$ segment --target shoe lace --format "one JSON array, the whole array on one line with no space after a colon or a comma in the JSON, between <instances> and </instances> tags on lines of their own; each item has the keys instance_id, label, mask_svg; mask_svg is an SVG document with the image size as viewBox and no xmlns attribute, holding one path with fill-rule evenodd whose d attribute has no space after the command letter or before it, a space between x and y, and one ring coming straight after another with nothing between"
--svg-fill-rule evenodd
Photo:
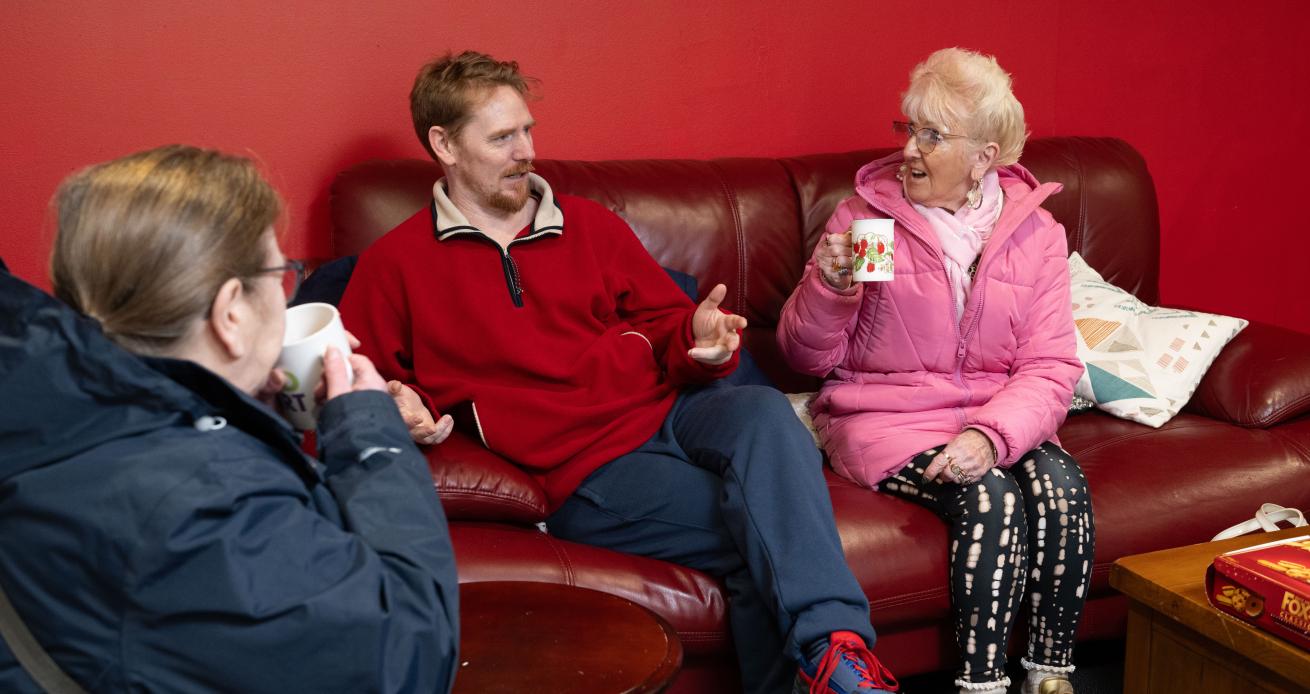
<instances>
[{"instance_id":1,"label":"shoe lace","mask_svg":"<svg viewBox=\"0 0 1310 694\"><path fill-rule=\"evenodd\" d=\"M874 687L896 692L900 686L892 674L868 649L861 638L851 632L837 632L831 635L829 645L818 665L815 676L811 682L810 694L825 694L828 690L828 682L843 662L851 666L860 677L859 687Z\"/></svg>"}]
</instances>

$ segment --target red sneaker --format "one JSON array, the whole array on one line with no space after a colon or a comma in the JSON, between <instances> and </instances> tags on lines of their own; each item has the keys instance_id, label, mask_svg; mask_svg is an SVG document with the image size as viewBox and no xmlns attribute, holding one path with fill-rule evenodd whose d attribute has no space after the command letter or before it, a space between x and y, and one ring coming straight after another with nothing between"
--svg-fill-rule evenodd
<instances>
[{"instance_id":1,"label":"red sneaker","mask_svg":"<svg viewBox=\"0 0 1310 694\"><path fill-rule=\"evenodd\" d=\"M840 631L831 633L827 649L817 661L802 656L793 694L880 694L890 694L899 690L899 685L891 673L868 649L861 637L849 631Z\"/></svg>"}]
</instances>

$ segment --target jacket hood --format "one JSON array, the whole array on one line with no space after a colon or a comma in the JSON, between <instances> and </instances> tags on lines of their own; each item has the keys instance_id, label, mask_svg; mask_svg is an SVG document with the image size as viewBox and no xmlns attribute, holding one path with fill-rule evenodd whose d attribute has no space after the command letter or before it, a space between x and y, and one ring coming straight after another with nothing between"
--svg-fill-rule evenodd
<instances>
[{"instance_id":1,"label":"jacket hood","mask_svg":"<svg viewBox=\"0 0 1310 694\"><path fill-rule=\"evenodd\" d=\"M270 431L296 451L297 437L284 420L213 373L190 361L135 356L109 340L94 320L81 315L49 295L6 272L0 270L0 404L0 482L22 472L59 461L111 441L171 426L192 426L204 416L220 416Z\"/></svg>"},{"instance_id":2,"label":"jacket hood","mask_svg":"<svg viewBox=\"0 0 1310 694\"><path fill-rule=\"evenodd\" d=\"M860 168L855 177L855 192L872 206L901 221L913 228L909 220L918 217L910 203L904 196L902 184L894 176L904 160L903 152L897 151L881 159L876 160ZM1041 183L1024 167L1017 163L997 168L998 177L1007 201L997 225L998 229L1007 226L1007 219L1015 223L1025 218L1048 197L1062 190L1063 186L1058 183Z\"/></svg>"}]
</instances>

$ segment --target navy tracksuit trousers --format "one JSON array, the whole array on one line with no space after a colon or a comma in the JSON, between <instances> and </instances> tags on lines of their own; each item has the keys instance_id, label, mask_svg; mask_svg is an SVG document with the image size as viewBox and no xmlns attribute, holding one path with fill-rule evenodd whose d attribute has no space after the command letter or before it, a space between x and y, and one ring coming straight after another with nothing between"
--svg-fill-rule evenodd
<instances>
[{"instance_id":1,"label":"navy tracksuit trousers","mask_svg":"<svg viewBox=\"0 0 1310 694\"><path fill-rule=\"evenodd\" d=\"M848 568L835 527L820 454L783 395L772 388L718 383L681 394L659 431L642 446L594 471L547 522L548 531L559 538L663 560L703 571L724 580L729 600L729 618L746 692L789 692L801 650L834 631L845 630L861 635L871 648L874 641L867 599Z\"/></svg>"}]
</instances>

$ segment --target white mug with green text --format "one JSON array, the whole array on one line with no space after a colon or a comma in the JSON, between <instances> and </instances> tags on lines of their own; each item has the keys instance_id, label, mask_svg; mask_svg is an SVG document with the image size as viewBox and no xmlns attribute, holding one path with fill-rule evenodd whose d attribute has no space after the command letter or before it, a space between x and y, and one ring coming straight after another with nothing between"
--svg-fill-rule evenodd
<instances>
[{"instance_id":1,"label":"white mug with green text","mask_svg":"<svg viewBox=\"0 0 1310 694\"><path fill-rule=\"evenodd\" d=\"M316 429L318 410L314 392L323 375L323 358L328 346L335 346L345 359L352 353L338 310L329 303L308 303L289 308L286 313L286 329L281 353L277 365L284 373L287 380L282 392L278 396L279 410L299 430L306 431ZM349 377L351 369L347 360L346 369Z\"/></svg>"}]
</instances>

